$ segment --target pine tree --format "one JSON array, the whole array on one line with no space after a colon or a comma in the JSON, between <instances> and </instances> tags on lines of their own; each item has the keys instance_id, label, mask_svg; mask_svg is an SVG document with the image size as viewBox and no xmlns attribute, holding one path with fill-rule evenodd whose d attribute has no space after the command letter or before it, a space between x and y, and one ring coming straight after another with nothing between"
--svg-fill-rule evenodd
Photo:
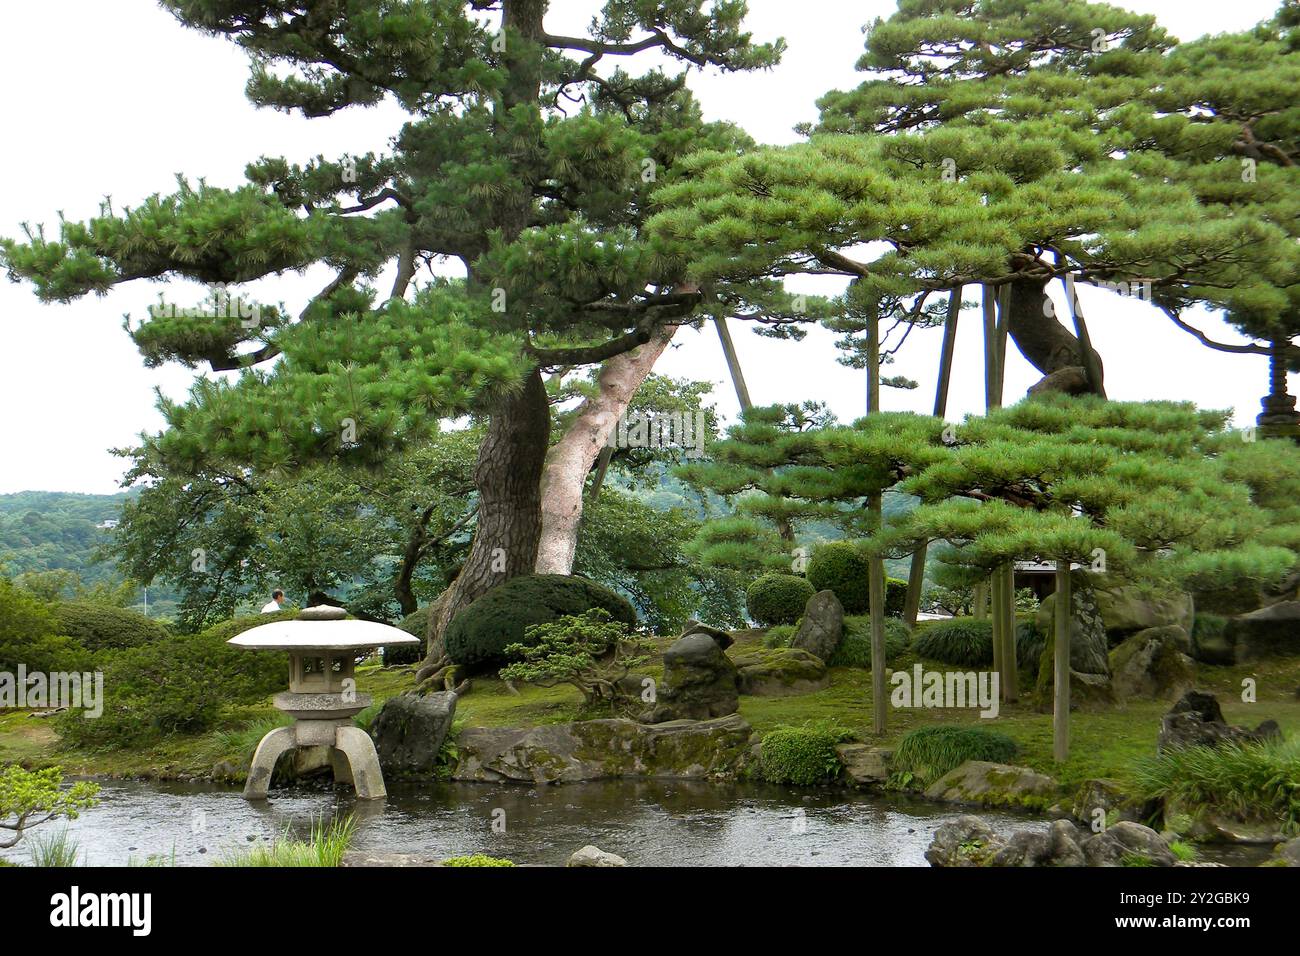
<instances>
[{"instance_id":1,"label":"pine tree","mask_svg":"<svg viewBox=\"0 0 1300 956\"><path fill-rule=\"evenodd\" d=\"M248 165L247 184L229 189L181 181L177 192L83 222L63 221L56 238L30 228L26 242L5 241L2 253L11 278L30 280L43 301L65 301L136 279L180 277L220 286L205 316L163 307L131 330L147 359L246 371L233 383L199 380L188 403L164 405L168 426L157 447L174 468L294 469L316 460L371 464L434 430L439 418L475 413L489 418L475 473L479 504L476 534L462 570L431 616L430 663L440 656L445 623L472 600L509 576L534 570L543 528L542 485L552 421L542 371L614 362L688 322L704 297L727 314L749 316L787 304L778 288L718 283L705 292L684 282L679 265L661 257L641 234L655 188L673 179L679 157L698 146L734 152L750 144L727 124L705 123L685 84L686 74L606 67L651 50L688 69L752 70L776 63L782 43L758 44L743 30L744 2L607 0L585 36L561 36L545 29L546 0L321 0L285 4L236 0L167 0L165 5L184 26L235 41L253 60L247 93L255 105L320 117L391 98L409 114L388 155L362 154L299 163L264 157ZM316 263L329 264L336 276L295 318L280 309L232 308L227 287ZM440 261L459 265L467 278L413 287L416 269ZM385 295L372 286L381 269L396 261L397 279ZM278 357L269 372L254 366Z\"/></svg>"}]
</instances>

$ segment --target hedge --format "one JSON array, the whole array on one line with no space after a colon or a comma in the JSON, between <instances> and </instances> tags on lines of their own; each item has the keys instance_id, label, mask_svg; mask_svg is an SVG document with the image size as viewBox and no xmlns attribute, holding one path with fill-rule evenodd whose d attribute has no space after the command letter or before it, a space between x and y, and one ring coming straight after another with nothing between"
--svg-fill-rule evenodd
<instances>
[{"instance_id":1,"label":"hedge","mask_svg":"<svg viewBox=\"0 0 1300 956\"><path fill-rule=\"evenodd\" d=\"M524 575L512 578L483 595L454 617L446 631L446 651L451 660L473 674L498 669L510 661L503 650L511 643L530 643L524 631L532 625L548 623L564 615L577 615L596 607L603 608L616 620L633 627L637 621L635 610L626 599L605 587L585 578L561 575Z\"/></svg>"}]
</instances>

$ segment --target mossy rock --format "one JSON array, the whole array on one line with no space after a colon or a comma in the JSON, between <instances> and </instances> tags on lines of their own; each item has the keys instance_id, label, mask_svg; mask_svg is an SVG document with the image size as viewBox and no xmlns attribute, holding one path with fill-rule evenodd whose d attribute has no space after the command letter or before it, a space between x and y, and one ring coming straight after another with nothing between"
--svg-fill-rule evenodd
<instances>
[{"instance_id":1,"label":"mossy rock","mask_svg":"<svg viewBox=\"0 0 1300 956\"><path fill-rule=\"evenodd\" d=\"M1057 783L1051 778L1027 768L983 761L969 760L936 781L925 792L925 798L942 802L977 805L990 807L1044 810L1054 802L1059 790Z\"/></svg>"},{"instance_id":2,"label":"mossy rock","mask_svg":"<svg viewBox=\"0 0 1300 956\"><path fill-rule=\"evenodd\" d=\"M825 663L815 655L801 649L784 647L771 649L754 649L731 655L737 668L739 691L745 695L765 697L789 696L814 692L825 688L829 683L829 675Z\"/></svg>"}]
</instances>

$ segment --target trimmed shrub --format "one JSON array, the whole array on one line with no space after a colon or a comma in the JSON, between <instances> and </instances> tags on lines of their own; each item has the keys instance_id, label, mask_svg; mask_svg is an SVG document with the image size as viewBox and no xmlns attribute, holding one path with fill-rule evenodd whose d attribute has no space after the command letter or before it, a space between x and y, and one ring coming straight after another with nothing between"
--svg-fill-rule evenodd
<instances>
[{"instance_id":1,"label":"trimmed shrub","mask_svg":"<svg viewBox=\"0 0 1300 956\"><path fill-rule=\"evenodd\" d=\"M815 593L813 586L804 578L790 574L772 572L761 576L752 582L746 592L746 604L748 613L753 620L762 626L793 624L800 619L808 601Z\"/></svg>"},{"instance_id":2,"label":"trimmed shrub","mask_svg":"<svg viewBox=\"0 0 1300 956\"><path fill-rule=\"evenodd\" d=\"M524 633L529 626L549 623L564 615L579 615L593 608L603 608L615 620L633 627L638 622L632 605L620 595L588 579L562 575L523 575L511 579L483 595L454 617L446 632L446 649L450 659L472 673L497 670L511 661L504 649L511 644L533 644Z\"/></svg>"},{"instance_id":3,"label":"trimmed shrub","mask_svg":"<svg viewBox=\"0 0 1300 956\"><path fill-rule=\"evenodd\" d=\"M839 541L821 544L814 550L807 567L807 579L815 591L832 590L840 601L847 615L866 614L869 610L869 560L853 542ZM888 577L885 581L886 594L885 615L891 617L902 617L906 599L907 581Z\"/></svg>"},{"instance_id":4,"label":"trimmed shrub","mask_svg":"<svg viewBox=\"0 0 1300 956\"><path fill-rule=\"evenodd\" d=\"M834 592L842 605L846 614L855 615L867 613L869 605L869 592L868 583L869 561L856 546L846 540L821 544L814 549L807 566L807 579L815 591L830 590Z\"/></svg>"},{"instance_id":5,"label":"trimmed shrub","mask_svg":"<svg viewBox=\"0 0 1300 956\"><path fill-rule=\"evenodd\" d=\"M420 645L401 645L382 648L382 658L385 666L418 664L423 660L426 654L427 642L427 632L430 607L426 605L406 616L396 626L407 633L420 639Z\"/></svg>"},{"instance_id":6,"label":"trimmed shrub","mask_svg":"<svg viewBox=\"0 0 1300 956\"><path fill-rule=\"evenodd\" d=\"M89 669L90 652L69 638L56 635L57 624L52 614L40 601L7 580L0 580L0 670L16 674L19 664L25 665L28 671L52 672L57 671L83 671Z\"/></svg>"},{"instance_id":7,"label":"trimmed shrub","mask_svg":"<svg viewBox=\"0 0 1300 956\"><path fill-rule=\"evenodd\" d=\"M891 779L896 786L927 785L969 760L978 760L1004 763L1016 756L1018 747L1014 740L1002 733L977 727L945 726L931 726L911 731L901 739L893 754Z\"/></svg>"},{"instance_id":8,"label":"trimmed shrub","mask_svg":"<svg viewBox=\"0 0 1300 956\"><path fill-rule=\"evenodd\" d=\"M843 639L829 662L830 666L843 666L865 668L871 667L871 633L869 616L845 617ZM899 618L885 618L885 631L886 659L892 660L907 652L912 636L905 623Z\"/></svg>"},{"instance_id":9,"label":"trimmed shrub","mask_svg":"<svg viewBox=\"0 0 1300 956\"><path fill-rule=\"evenodd\" d=\"M55 604L51 608L60 634L65 635L92 652L103 650L117 650L146 645L164 640L169 636L169 631L162 624L132 610L113 606L80 601L68 601Z\"/></svg>"},{"instance_id":10,"label":"trimmed shrub","mask_svg":"<svg viewBox=\"0 0 1300 956\"><path fill-rule=\"evenodd\" d=\"M256 652L226 644L231 637L260 624L296 617L297 611L283 611L276 614L250 615L225 621L199 634L168 636L159 642L103 653L99 659L105 674L105 712L96 720L85 720L77 710L55 717L60 735L69 743L92 748L120 749L148 742L164 735L201 733L217 726L227 705L256 703L288 687L288 654Z\"/></svg>"},{"instance_id":11,"label":"trimmed shrub","mask_svg":"<svg viewBox=\"0 0 1300 956\"><path fill-rule=\"evenodd\" d=\"M929 624L915 636L912 646L913 651L921 657L963 667L985 667L993 664L992 623L989 619L977 620L972 617L962 616ZM1018 666L1033 666L1041 653L1046 639L1042 631L1032 622L1019 621L1016 634L1017 660Z\"/></svg>"},{"instance_id":12,"label":"trimmed shrub","mask_svg":"<svg viewBox=\"0 0 1300 956\"><path fill-rule=\"evenodd\" d=\"M851 737L848 732L837 728L817 726L779 727L764 736L760 745L759 771L764 780L771 783L813 786L831 782L840 774L843 764L835 749L836 745Z\"/></svg>"}]
</instances>

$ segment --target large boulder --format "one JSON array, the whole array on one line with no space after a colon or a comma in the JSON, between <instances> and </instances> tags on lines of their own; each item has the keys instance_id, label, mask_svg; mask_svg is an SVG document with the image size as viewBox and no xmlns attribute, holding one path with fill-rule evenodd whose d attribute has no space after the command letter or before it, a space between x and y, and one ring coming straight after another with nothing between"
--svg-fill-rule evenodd
<instances>
[{"instance_id":1,"label":"large boulder","mask_svg":"<svg viewBox=\"0 0 1300 956\"><path fill-rule=\"evenodd\" d=\"M1190 649L1190 637L1181 626L1167 625L1137 631L1122 641L1109 655L1112 688L1120 702L1132 698L1176 699L1192 687L1196 681L1193 662L1186 652Z\"/></svg>"},{"instance_id":2,"label":"large boulder","mask_svg":"<svg viewBox=\"0 0 1300 956\"><path fill-rule=\"evenodd\" d=\"M1164 838L1148 827L1129 821L1121 822L1096 833L1063 820L1054 821L1046 831L1019 831L1006 837L1001 836L977 816L962 816L939 827L925 854L927 861L934 867L1069 867L1086 866L1113 867L1134 865L1175 866L1176 859Z\"/></svg>"},{"instance_id":3,"label":"large boulder","mask_svg":"<svg viewBox=\"0 0 1300 956\"><path fill-rule=\"evenodd\" d=\"M1125 866L1138 861L1142 865L1173 866L1177 861L1166 840L1149 827L1129 820L1114 824L1086 839L1081 844L1085 860L1089 866Z\"/></svg>"},{"instance_id":4,"label":"large boulder","mask_svg":"<svg viewBox=\"0 0 1300 956\"><path fill-rule=\"evenodd\" d=\"M656 691L656 698L651 708L640 716L643 723L657 723L674 720L705 720L737 713L739 706L739 676L736 666L726 654L724 648L712 634L701 630L685 633L664 652L664 676Z\"/></svg>"},{"instance_id":5,"label":"large boulder","mask_svg":"<svg viewBox=\"0 0 1300 956\"><path fill-rule=\"evenodd\" d=\"M703 779L735 779L750 758L751 728L738 714L707 721L676 721L646 726L626 719L605 719L523 728L466 728L457 739L458 762L451 779L462 781L549 784L636 777Z\"/></svg>"},{"instance_id":6,"label":"large boulder","mask_svg":"<svg viewBox=\"0 0 1300 956\"><path fill-rule=\"evenodd\" d=\"M1293 600L1282 602L1234 617L1228 622L1224 637L1234 648L1236 661L1240 663L1262 659L1300 656L1300 601Z\"/></svg>"},{"instance_id":7,"label":"large boulder","mask_svg":"<svg viewBox=\"0 0 1300 956\"><path fill-rule=\"evenodd\" d=\"M1194 690L1186 692L1163 717L1157 743L1158 751L1197 746L1217 747L1225 743L1246 743L1262 741L1279 735L1280 731L1275 721L1264 721L1254 731L1227 724L1218 701L1212 694Z\"/></svg>"},{"instance_id":8,"label":"large boulder","mask_svg":"<svg viewBox=\"0 0 1300 956\"><path fill-rule=\"evenodd\" d=\"M1058 786L1052 778L1027 768L985 761L968 760L938 779L925 790L925 798L941 802L1006 807L1044 807L1057 792Z\"/></svg>"},{"instance_id":9,"label":"large boulder","mask_svg":"<svg viewBox=\"0 0 1300 956\"><path fill-rule=\"evenodd\" d=\"M733 652L731 658L738 670L739 692L744 695L770 697L786 696L808 693L823 689L829 684L829 673L823 659L805 650L794 648L751 648L740 652Z\"/></svg>"},{"instance_id":10,"label":"large boulder","mask_svg":"<svg viewBox=\"0 0 1300 956\"><path fill-rule=\"evenodd\" d=\"M438 772L438 758L454 718L457 698L454 692L444 691L421 696L405 694L389 698L373 721L370 732L374 739L381 766L386 774L415 776L432 776Z\"/></svg>"},{"instance_id":11,"label":"large boulder","mask_svg":"<svg viewBox=\"0 0 1300 956\"><path fill-rule=\"evenodd\" d=\"M888 780L891 771L892 749L860 743L846 743L837 745L835 749L843 766L845 776L853 785L861 787L872 787L883 786Z\"/></svg>"},{"instance_id":12,"label":"large boulder","mask_svg":"<svg viewBox=\"0 0 1300 956\"><path fill-rule=\"evenodd\" d=\"M1192 594L1176 591L1161 595L1148 595L1132 585L1094 589L1097 607L1112 643L1139 631L1157 627L1174 626L1181 627L1186 634L1191 632L1194 614L1194 602Z\"/></svg>"},{"instance_id":13,"label":"large boulder","mask_svg":"<svg viewBox=\"0 0 1300 956\"><path fill-rule=\"evenodd\" d=\"M791 647L809 652L824 661L829 661L839 647L844 631L844 609L835 592L828 589L815 593L807 602L799 628L790 643Z\"/></svg>"}]
</instances>

